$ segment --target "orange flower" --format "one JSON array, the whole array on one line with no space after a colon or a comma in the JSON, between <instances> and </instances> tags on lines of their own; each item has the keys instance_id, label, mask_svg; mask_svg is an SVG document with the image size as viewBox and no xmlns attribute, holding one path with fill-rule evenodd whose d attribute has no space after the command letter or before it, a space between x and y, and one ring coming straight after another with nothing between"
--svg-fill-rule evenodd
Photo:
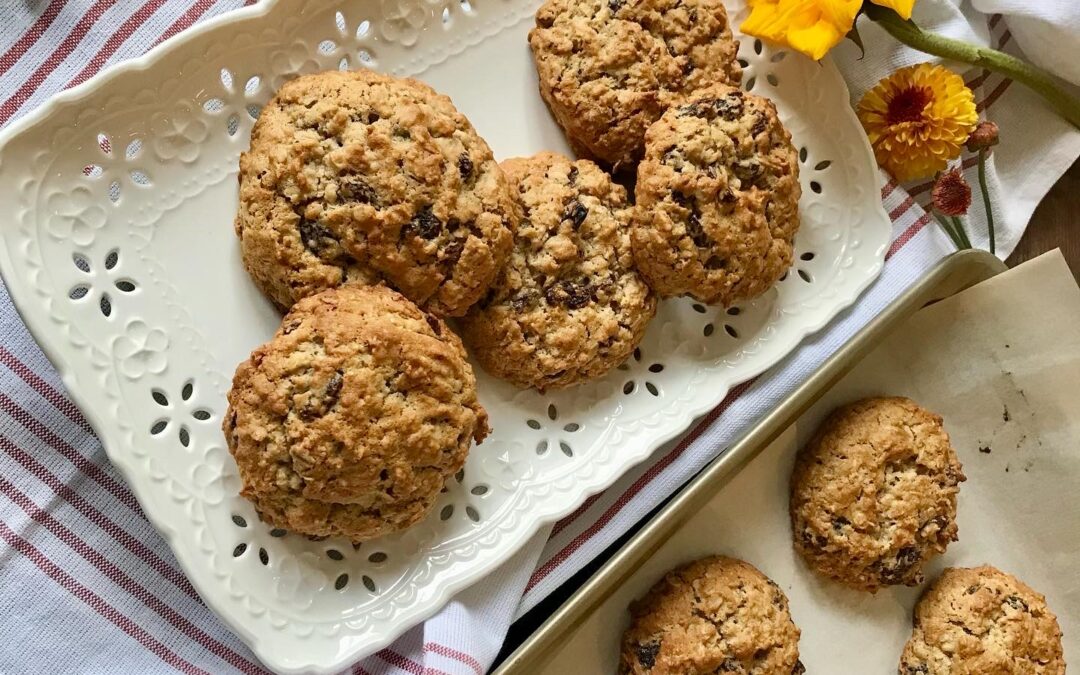
<instances>
[{"instance_id":1,"label":"orange flower","mask_svg":"<svg viewBox=\"0 0 1080 675\"><path fill-rule=\"evenodd\" d=\"M941 66L923 63L898 70L867 92L858 105L858 115L873 147L878 163L901 182L932 175L946 167L949 160L958 157L968 137L975 127L978 120L973 94L958 75Z\"/></svg>"},{"instance_id":2,"label":"orange flower","mask_svg":"<svg viewBox=\"0 0 1080 675\"><path fill-rule=\"evenodd\" d=\"M989 121L984 121L979 123L966 142L967 149L972 152L977 152L991 148L999 143L999 129L996 123Z\"/></svg>"},{"instance_id":3,"label":"orange flower","mask_svg":"<svg viewBox=\"0 0 1080 675\"><path fill-rule=\"evenodd\" d=\"M932 190L932 205L938 211L946 215L957 217L965 215L970 207L972 199L972 190L961 172L957 168L940 174L934 183Z\"/></svg>"}]
</instances>

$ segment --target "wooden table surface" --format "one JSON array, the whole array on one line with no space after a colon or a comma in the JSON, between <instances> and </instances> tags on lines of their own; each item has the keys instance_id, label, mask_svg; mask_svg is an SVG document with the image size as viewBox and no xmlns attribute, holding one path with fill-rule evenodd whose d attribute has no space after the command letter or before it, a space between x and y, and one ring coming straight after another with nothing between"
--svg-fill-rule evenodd
<instances>
[{"instance_id":1,"label":"wooden table surface","mask_svg":"<svg viewBox=\"0 0 1080 675\"><path fill-rule=\"evenodd\" d=\"M1075 277L1080 281L1080 160L1067 171L1046 196L1034 213L1027 229L1016 249L1006 262L1011 266L1018 264L1055 248L1061 249Z\"/></svg>"}]
</instances>

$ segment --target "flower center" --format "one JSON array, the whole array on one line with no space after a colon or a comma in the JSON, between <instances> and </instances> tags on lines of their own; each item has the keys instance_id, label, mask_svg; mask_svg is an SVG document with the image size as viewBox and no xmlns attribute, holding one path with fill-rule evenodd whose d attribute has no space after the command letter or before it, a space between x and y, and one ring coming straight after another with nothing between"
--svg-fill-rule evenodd
<instances>
[{"instance_id":1,"label":"flower center","mask_svg":"<svg viewBox=\"0 0 1080 675\"><path fill-rule=\"evenodd\" d=\"M888 103L886 119L888 124L893 125L908 122L917 122L923 120L923 112L932 99L931 91L924 87L911 86L898 92Z\"/></svg>"}]
</instances>

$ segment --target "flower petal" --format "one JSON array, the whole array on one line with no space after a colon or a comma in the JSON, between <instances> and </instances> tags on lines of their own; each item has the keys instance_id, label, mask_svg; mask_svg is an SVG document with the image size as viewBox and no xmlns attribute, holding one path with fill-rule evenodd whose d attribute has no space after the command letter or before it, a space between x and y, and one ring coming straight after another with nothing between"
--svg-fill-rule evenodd
<instances>
[{"instance_id":1,"label":"flower petal","mask_svg":"<svg viewBox=\"0 0 1080 675\"><path fill-rule=\"evenodd\" d=\"M740 30L746 34L776 42L785 43L786 29L779 8L779 3L774 0L750 0L751 12L741 25Z\"/></svg>"},{"instance_id":2,"label":"flower petal","mask_svg":"<svg viewBox=\"0 0 1080 675\"><path fill-rule=\"evenodd\" d=\"M751 13L739 28L746 34L786 45L819 61L830 49L840 42L851 29L861 4L861 0L750 0Z\"/></svg>"},{"instance_id":3,"label":"flower petal","mask_svg":"<svg viewBox=\"0 0 1080 675\"><path fill-rule=\"evenodd\" d=\"M809 56L815 60L820 60L835 46L841 41L850 29L850 25L845 31L833 24L823 20L805 28L789 30L787 40L788 44L794 49Z\"/></svg>"},{"instance_id":4,"label":"flower petal","mask_svg":"<svg viewBox=\"0 0 1080 675\"><path fill-rule=\"evenodd\" d=\"M892 9L898 13L903 19L907 20L911 18L913 7L916 0L870 0L873 4Z\"/></svg>"}]
</instances>

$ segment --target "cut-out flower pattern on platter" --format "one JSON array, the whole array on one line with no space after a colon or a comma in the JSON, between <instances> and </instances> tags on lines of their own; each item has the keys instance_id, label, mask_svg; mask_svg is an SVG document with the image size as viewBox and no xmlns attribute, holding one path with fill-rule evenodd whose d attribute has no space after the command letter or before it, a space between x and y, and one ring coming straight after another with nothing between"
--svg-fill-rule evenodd
<instances>
[{"instance_id":1,"label":"cut-out flower pattern on platter","mask_svg":"<svg viewBox=\"0 0 1080 675\"><path fill-rule=\"evenodd\" d=\"M480 512L469 495L481 498L489 492L489 486L484 483L476 483L466 494L465 489L465 469L463 468L455 474L454 479L460 488L454 491L457 497L461 498L462 503L458 504L453 501L446 503L439 509L438 518L443 521L447 521L456 513L463 514L469 520L473 522L479 522L481 518ZM441 492L446 493L451 491L449 483Z\"/></svg>"},{"instance_id":2,"label":"cut-out flower pattern on platter","mask_svg":"<svg viewBox=\"0 0 1080 675\"><path fill-rule=\"evenodd\" d=\"M107 183L107 196L113 206L118 206L126 184L139 188L147 188L153 184L150 175L136 162L142 157L143 141L138 137L133 137L121 152L114 144L114 139L104 133L99 133L96 138L96 145L100 152L94 162L83 166L82 174L88 181Z\"/></svg>"},{"instance_id":3,"label":"cut-out flower pattern on platter","mask_svg":"<svg viewBox=\"0 0 1080 675\"><path fill-rule=\"evenodd\" d=\"M350 11L349 19L340 11L335 13L335 27L337 31L336 39L325 39L317 45L319 53L332 58L339 56L338 66L339 70L349 70L355 67L377 68L378 64L374 46L374 36L377 30L373 25L368 12ZM399 31L387 23L383 25L382 30L387 39L394 39L387 36L396 35Z\"/></svg>"},{"instance_id":4,"label":"cut-out flower pattern on platter","mask_svg":"<svg viewBox=\"0 0 1080 675\"><path fill-rule=\"evenodd\" d=\"M545 437L538 442L535 448L535 454L542 457L556 449L563 455L567 457L573 457L572 435L581 429L581 424L574 422L558 423L559 413L555 403L548 404L546 412L549 423L533 418L525 420L528 428L545 433Z\"/></svg>"},{"instance_id":5,"label":"cut-out flower pattern on platter","mask_svg":"<svg viewBox=\"0 0 1080 675\"><path fill-rule=\"evenodd\" d=\"M117 273L120 256L120 249L112 249L99 264L94 262L87 256L77 252L72 255L73 264L81 273L79 281L69 290L68 297L74 302L93 302L96 298L96 304L103 316L108 318L114 315L114 291L124 294L136 292L137 286L135 281Z\"/></svg>"},{"instance_id":6,"label":"cut-out flower pattern on platter","mask_svg":"<svg viewBox=\"0 0 1080 675\"><path fill-rule=\"evenodd\" d=\"M282 528L271 528L268 533L272 539L290 538L287 548L303 539L316 544L314 548L315 555L311 555L312 549L300 554L308 566L320 563L329 563L329 568L323 566L323 578L327 580L320 589L325 590L332 579L333 590L341 592L347 589L351 580L358 582L370 594L377 594L380 588L374 577L387 566L391 556L382 548L380 540L364 543L347 541L343 539L291 534ZM232 549L232 556L235 562L243 564L253 555L263 567L271 566L272 559L267 540L261 538L258 528L258 519L253 521L241 514L233 513L230 520L237 529L240 538ZM423 546L431 545L430 538L435 535L428 529L428 537L419 536ZM421 525L411 530L408 538L416 536L425 528ZM298 585L290 590L293 595L305 591L306 586ZM473 494L483 495L487 490L485 485L482 491L474 489ZM224 451L216 447L211 449L211 454L219 450L224 461ZM235 493L239 486L226 486Z\"/></svg>"},{"instance_id":7,"label":"cut-out flower pattern on platter","mask_svg":"<svg viewBox=\"0 0 1080 675\"><path fill-rule=\"evenodd\" d=\"M643 362L643 350L639 347L634 349L632 357L618 367L618 370L631 372L630 377L623 383L621 391L625 395L629 396L642 391L641 384L649 396L657 397L661 395L661 389L653 380L659 379L654 376L662 372L665 367L662 363L656 362L649 364L644 372L640 367Z\"/></svg>"},{"instance_id":8,"label":"cut-out flower pattern on platter","mask_svg":"<svg viewBox=\"0 0 1080 675\"><path fill-rule=\"evenodd\" d=\"M222 68L219 73L220 93L216 95L212 94L200 100L203 111L209 115L223 119L222 129L231 137L237 137L238 132L251 126L260 114L263 102L268 100L271 87L263 79L260 75L252 74L244 78L227 68Z\"/></svg>"},{"instance_id":9,"label":"cut-out flower pattern on platter","mask_svg":"<svg viewBox=\"0 0 1080 675\"><path fill-rule=\"evenodd\" d=\"M195 390L194 382L189 380L182 387L179 393L179 397L171 397L163 390L155 387L150 394L160 410L161 414L153 423L150 429L151 436L159 436L175 428L179 442L185 449L191 445L191 433L190 424L206 424L212 417L212 413L205 408L197 406L194 401Z\"/></svg>"}]
</instances>

